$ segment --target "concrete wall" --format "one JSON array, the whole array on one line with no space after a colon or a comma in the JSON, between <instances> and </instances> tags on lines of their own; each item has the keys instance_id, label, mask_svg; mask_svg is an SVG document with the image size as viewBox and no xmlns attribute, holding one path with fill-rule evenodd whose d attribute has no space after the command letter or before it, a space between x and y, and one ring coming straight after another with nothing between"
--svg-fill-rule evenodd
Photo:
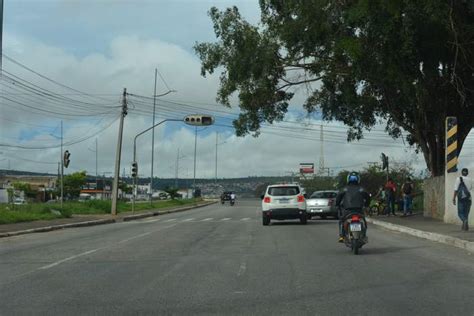
<instances>
[{"instance_id":1,"label":"concrete wall","mask_svg":"<svg viewBox=\"0 0 474 316\"><path fill-rule=\"evenodd\" d=\"M445 176L435 177L424 180L423 184L424 198L424 211L423 216L428 217L435 218L440 220L444 220L445 214Z\"/></svg>"}]
</instances>

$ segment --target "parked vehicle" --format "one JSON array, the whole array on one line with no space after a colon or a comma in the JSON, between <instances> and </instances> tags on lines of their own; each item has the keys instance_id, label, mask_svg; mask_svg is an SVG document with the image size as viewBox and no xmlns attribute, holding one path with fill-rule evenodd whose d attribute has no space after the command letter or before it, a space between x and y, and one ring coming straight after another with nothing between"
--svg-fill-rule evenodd
<instances>
[{"instance_id":1,"label":"parked vehicle","mask_svg":"<svg viewBox=\"0 0 474 316\"><path fill-rule=\"evenodd\" d=\"M345 235L344 236L344 242L346 246L350 248L355 255L359 255L359 249L369 241L366 234L367 230L367 224L365 218L362 214L356 213L350 213L345 216L345 219L343 223Z\"/></svg>"},{"instance_id":2,"label":"parked vehicle","mask_svg":"<svg viewBox=\"0 0 474 316\"><path fill-rule=\"evenodd\" d=\"M280 184L276 185L271 185L267 187L265 194L261 196L262 200L262 222L265 227L270 224L271 220L276 220L299 219L302 224L307 224L306 202L303 189L297 184Z\"/></svg>"},{"instance_id":3,"label":"parked vehicle","mask_svg":"<svg viewBox=\"0 0 474 316\"><path fill-rule=\"evenodd\" d=\"M27 204L25 200L22 198L16 198L13 200L13 204L18 205L22 205Z\"/></svg>"},{"instance_id":4,"label":"parked vehicle","mask_svg":"<svg viewBox=\"0 0 474 316\"><path fill-rule=\"evenodd\" d=\"M330 190L332 191L317 191L312 194L306 201L306 211L308 215L308 219L310 219L314 216L319 216L324 219L328 216L331 216L337 219L338 217L338 212L337 208L335 204L336 197L338 192Z\"/></svg>"}]
</instances>

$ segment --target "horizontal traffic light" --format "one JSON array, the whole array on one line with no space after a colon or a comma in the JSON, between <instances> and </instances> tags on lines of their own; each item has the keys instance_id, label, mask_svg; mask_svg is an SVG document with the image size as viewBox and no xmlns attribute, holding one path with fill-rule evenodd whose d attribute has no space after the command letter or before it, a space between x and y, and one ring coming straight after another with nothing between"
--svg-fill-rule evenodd
<instances>
[{"instance_id":1,"label":"horizontal traffic light","mask_svg":"<svg viewBox=\"0 0 474 316\"><path fill-rule=\"evenodd\" d=\"M189 125L198 126L206 126L213 125L214 123L214 117L209 115L201 115L195 114L197 115L189 115L185 117L183 121L187 124Z\"/></svg>"}]
</instances>

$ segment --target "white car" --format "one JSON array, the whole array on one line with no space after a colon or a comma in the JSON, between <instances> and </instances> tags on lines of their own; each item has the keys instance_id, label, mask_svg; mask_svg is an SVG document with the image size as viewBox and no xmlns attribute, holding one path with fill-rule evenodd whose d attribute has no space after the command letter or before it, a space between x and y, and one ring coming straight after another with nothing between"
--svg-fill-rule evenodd
<instances>
[{"instance_id":1,"label":"white car","mask_svg":"<svg viewBox=\"0 0 474 316\"><path fill-rule=\"evenodd\" d=\"M264 226L269 225L272 219L275 220L299 219L302 225L307 223L306 203L303 189L297 184L278 184L276 185L269 185L266 190L264 195L262 195L262 222Z\"/></svg>"}]
</instances>

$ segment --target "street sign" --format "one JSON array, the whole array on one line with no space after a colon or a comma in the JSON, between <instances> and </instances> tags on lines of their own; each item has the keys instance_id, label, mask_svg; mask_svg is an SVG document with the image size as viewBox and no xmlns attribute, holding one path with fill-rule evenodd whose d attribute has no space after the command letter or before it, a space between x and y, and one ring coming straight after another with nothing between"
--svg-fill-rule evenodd
<instances>
[{"instance_id":1,"label":"street sign","mask_svg":"<svg viewBox=\"0 0 474 316\"><path fill-rule=\"evenodd\" d=\"M300 173L303 174L313 174L314 172L314 163L300 163Z\"/></svg>"}]
</instances>

